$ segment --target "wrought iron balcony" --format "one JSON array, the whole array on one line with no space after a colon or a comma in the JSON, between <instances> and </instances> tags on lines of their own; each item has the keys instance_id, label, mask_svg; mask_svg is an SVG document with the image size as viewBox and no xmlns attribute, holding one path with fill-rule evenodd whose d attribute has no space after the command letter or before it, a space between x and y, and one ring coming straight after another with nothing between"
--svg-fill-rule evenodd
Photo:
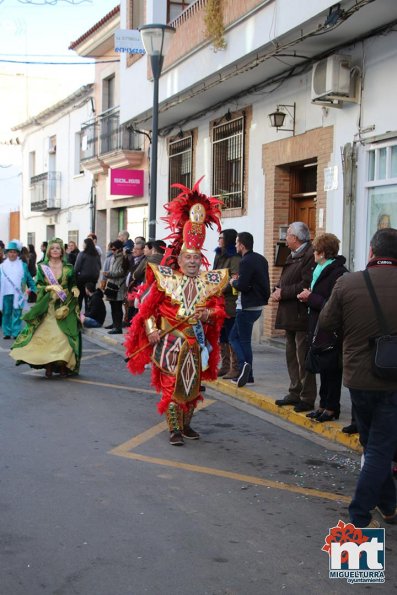
<instances>
[{"instance_id":1,"label":"wrought iron balcony","mask_svg":"<svg viewBox=\"0 0 397 595\"><path fill-rule=\"evenodd\" d=\"M44 211L60 209L61 203L61 172L52 171L51 172L47 172L31 177L30 181L31 189L31 211Z\"/></svg>"},{"instance_id":2,"label":"wrought iron balcony","mask_svg":"<svg viewBox=\"0 0 397 595\"><path fill-rule=\"evenodd\" d=\"M141 136L135 133L124 125L120 125L119 108L113 108L102 113L94 122L83 125L81 129L81 162L91 159L98 158L102 159L104 155L115 152L142 151L142 144Z\"/></svg>"}]
</instances>

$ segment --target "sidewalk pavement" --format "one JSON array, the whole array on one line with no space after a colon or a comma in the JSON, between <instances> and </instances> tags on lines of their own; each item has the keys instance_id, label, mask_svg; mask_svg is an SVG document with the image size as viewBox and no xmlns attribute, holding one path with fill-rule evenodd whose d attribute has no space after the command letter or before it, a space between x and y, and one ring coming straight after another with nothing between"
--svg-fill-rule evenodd
<instances>
[{"instance_id":1,"label":"sidewalk pavement","mask_svg":"<svg viewBox=\"0 0 397 595\"><path fill-rule=\"evenodd\" d=\"M341 404L341 414L338 421L325 423L318 423L307 418L305 413L296 413L291 406L278 407L275 403L276 399L282 398L288 393L289 379L286 366L284 344L282 340L274 340L254 346L253 370L255 383L252 387L239 388L230 381L221 379L206 384L212 389L259 408L301 427L314 432L325 438L343 445L358 452L362 450L358 440L358 435L348 435L341 432L342 427L351 424L351 410L349 393L346 388L342 387ZM124 355L125 329L123 335L112 335L104 327L95 329L84 329L84 334L95 342L105 345L111 345ZM110 324L112 319L108 316L104 325Z\"/></svg>"}]
</instances>

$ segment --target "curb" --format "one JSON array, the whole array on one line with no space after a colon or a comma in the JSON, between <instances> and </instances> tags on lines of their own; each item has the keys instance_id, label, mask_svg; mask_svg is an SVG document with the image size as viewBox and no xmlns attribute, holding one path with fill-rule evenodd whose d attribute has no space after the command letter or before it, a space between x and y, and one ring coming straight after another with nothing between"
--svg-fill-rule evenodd
<instances>
[{"instance_id":1,"label":"curb","mask_svg":"<svg viewBox=\"0 0 397 595\"><path fill-rule=\"evenodd\" d=\"M220 379L215 381L206 383L209 387L229 396L259 408L315 433L329 440L341 444L361 454L362 448L359 442L358 434L352 435L345 434L341 431L342 425L336 422L332 422L318 423L307 418L305 413L298 413L294 411L292 407L280 407L275 404L275 399L269 396L260 394L247 388L240 388Z\"/></svg>"},{"instance_id":2,"label":"curb","mask_svg":"<svg viewBox=\"0 0 397 595\"><path fill-rule=\"evenodd\" d=\"M82 336L86 335L91 337L97 341L103 342L116 347L123 349L123 343L120 342L115 339L112 338L105 335L100 335L100 337L98 337L98 333L96 333L94 329L86 328L85 328Z\"/></svg>"}]
</instances>

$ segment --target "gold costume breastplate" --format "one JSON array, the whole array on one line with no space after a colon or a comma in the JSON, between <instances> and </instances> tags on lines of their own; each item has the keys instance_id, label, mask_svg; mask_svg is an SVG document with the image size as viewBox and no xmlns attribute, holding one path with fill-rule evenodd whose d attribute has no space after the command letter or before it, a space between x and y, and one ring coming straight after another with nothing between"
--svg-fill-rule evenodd
<instances>
[{"instance_id":1,"label":"gold costume breastplate","mask_svg":"<svg viewBox=\"0 0 397 595\"><path fill-rule=\"evenodd\" d=\"M154 273L158 288L171 298L172 303L180 305L177 314L177 318L186 318L193 315L196 307L200 306L205 307L207 299L216 295L221 295L229 279L228 269L224 269L200 272L198 276L194 277L189 277L178 271L166 266L149 264Z\"/></svg>"}]
</instances>

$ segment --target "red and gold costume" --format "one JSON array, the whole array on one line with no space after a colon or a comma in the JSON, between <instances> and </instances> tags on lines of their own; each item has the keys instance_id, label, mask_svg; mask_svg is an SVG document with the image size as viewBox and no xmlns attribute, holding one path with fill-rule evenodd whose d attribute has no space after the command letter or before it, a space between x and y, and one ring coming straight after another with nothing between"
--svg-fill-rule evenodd
<instances>
[{"instance_id":1,"label":"red and gold costume","mask_svg":"<svg viewBox=\"0 0 397 595\"><path fill-rule=\"evenodd\" d=\"M158 407L160 413L166 413L170 432L180 432L189 425L195 407L202 398L200 391L201 380L216 380L219 357L219 336L225 316L222 292L228 281L228 270L201 271L195 276L190 276L174 268L179 252L200 253L205 237L205 226L215 222L219 228L219 201L198 193L198 182L192 190L182 187L182 194L167 205L170 214L166 219L172 232L171 237L174 241L162 260L174 266L150 264L147 270L147 283L141 295L139 311L134 317L125 342L129 370L135 374L143 373L145 365L152 360L152 384L162 395ZM157 329L160 333L160 341L154 346L150 345L147 337ZM201 323L195 316L196 308L205 309Z\"/></svg>"}]
</instances>

